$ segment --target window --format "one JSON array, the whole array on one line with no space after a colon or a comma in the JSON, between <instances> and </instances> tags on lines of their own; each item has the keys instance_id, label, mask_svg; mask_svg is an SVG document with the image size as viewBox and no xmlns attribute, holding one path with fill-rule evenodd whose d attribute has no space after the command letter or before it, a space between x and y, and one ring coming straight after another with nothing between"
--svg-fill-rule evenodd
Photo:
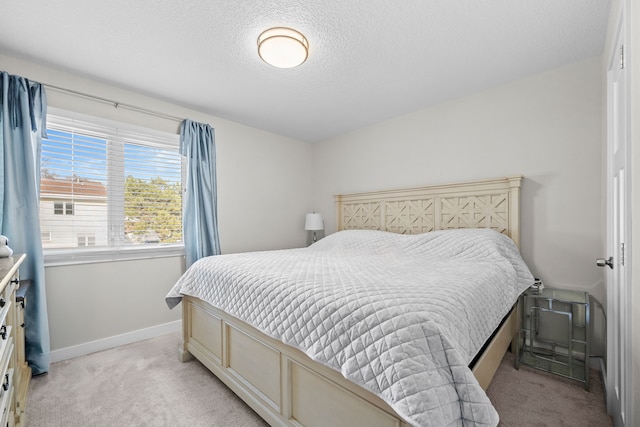
<instances>
[{"instance_id":1,"label":"window","mask_svg":"<svg viewBox=\"0 0 640 427\"><path fill-rule=\"evenodd\" d=\"M78 247L87 246L95 246L95 235L93 234L89 234L83 233L85 234L81 234L77 235Z\"/></svg>"},{"instance_id":2,"label":"window","mask_svg":"<svg viewBox=\"0 0 640 427\"><path fill-rule=\"evenodd\" d=\"M73 215L73 202L54 202L54 214L57 215Z\"/></svg>"},{"instance_id":3,"label":"window","mask_svg":"<svg viewBox=\"0 0 640 427\"><path fill-rule=\"evenodd\" d=\"M43 242L47 242L51 240L51 231L49 230L41 230L41 239Z\"/></svg>"},{"instance_id":4,"label":"window","mask_svg":"<svg viewBox=\"0 0 640 427\"><path fill-rule=\"evenodd\" d=\"M184 166L182 156L178 153L179 135L149 130L55 110L47 119L47 138L43 140L41 166L40 211L41 230L48 230L49 239L43 239L46 264L156 256L182 252L182 203Z\"/></svg>"}]
</instances>

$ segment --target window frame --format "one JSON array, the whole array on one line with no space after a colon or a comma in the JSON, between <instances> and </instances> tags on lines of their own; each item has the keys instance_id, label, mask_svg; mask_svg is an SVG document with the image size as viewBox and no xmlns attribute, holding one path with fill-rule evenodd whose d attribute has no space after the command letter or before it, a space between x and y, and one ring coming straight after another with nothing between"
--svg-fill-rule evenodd
<instances>
[{"instance_id":1,"label":"window frame","mask_svg":"<svg viewBox=\"0 0 640 427\"><path fill-rule=\"evenodd\" d=\"M109 262L181 256L185 255L184 242L176 243L150 244L128 246L124 245L107 247L103 246L97 247L86 246L75 248L43 248L44 262L46 266L71 265L75 264ZM52 107L48 107L47 120L51 122L63 126L73 126L73 122L81 122L101 128L113 128L129 133L146 135L152 137L156 136L164 141L168 139L172 140L171 148L179 149L179 135L107 119L69 111ZM183 157L182 164L182 176L183 202L186 182L186 161ZM63 204L63 215L67 214L66 200ZM169 147L165 142L161 148ZM50 236L53 230L48 229Z\"/></svg>"},{"instance_id":2,"label":"window frame","mask_svg":"<svg viewBox=\"0 0 640 427\"><path fill-rule=\"evenodd\" d=\"M53 203L54 215L60 215L64 216L69 215L74 215L75 210L74 209L74 201L57 201Z\"/></svg>"},{"instance_id":3,"label":"window frame","mask_svg":"<svg viewBox=\"0 0 640 427\"><path fill-rule=\"evenodd\" d=\"M53 205L53 214L56 215L65 215L65 202L54 202Z\"/></svg>"},{"instance_id":4,"label":"window frame","mask_svg":"<svg viewBox=\"0 0 640 427\"><path fill-rule=\"evenodd\" d=\"M78 242L78 247L91 247L95 246L95 234L93 233L89 233L81 232L76 234L76 238ZM82 239L84 244L80 244L80 239ZM90 242L93 241L93 243Z\"/></svg>"}]
</instances>

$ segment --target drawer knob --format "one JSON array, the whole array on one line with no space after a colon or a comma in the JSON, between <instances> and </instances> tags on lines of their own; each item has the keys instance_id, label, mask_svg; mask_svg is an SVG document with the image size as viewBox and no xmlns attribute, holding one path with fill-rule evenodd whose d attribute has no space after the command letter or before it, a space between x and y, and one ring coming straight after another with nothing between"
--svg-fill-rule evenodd
<instances>
[{"instance_id":1,"label":"drawer knob","mask_svg":"<svg viewBox=\"0 0 640 427\"><path fill-rule=\"evenodd\" d=\"M6 340L7 336L6 325L2 325L2 327L0 327L0 335L2 338L2 340Z\"/></svg>"},{"instance_id":2,"label":"drawer knob","mask_svg":"<svg viewBox=\"0 0 640 427\"><path fill-rule=\"evenodd\" d=\"M9 374L5 374L5 377L4 382L2 386L3 390L6 391L9 389Z\"/></svg>"}]
</instances>

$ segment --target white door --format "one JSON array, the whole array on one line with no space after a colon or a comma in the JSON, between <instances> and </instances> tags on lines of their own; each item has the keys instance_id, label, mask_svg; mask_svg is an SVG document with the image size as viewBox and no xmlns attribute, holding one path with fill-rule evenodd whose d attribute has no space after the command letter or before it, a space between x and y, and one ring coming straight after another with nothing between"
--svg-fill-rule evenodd
<instances>
[{"instance_id":1,"label":"white door","mask_svg":"<svg viewBox=\"0 0 640 427\"><path fill-rule=\"evenodd\" d=\"M606 276L607 294L607 404L609 413L613 416L615 426L631 426L629 418L632 410L630 403L630 383L628 379L631 373L630 328L631 303L629 274L631 270L627 244L630 240L630 201L628 167L629 139L628 124L629 116L626 76L624 64L624 49L625 33L623 13L618 22L616 47L610 60L607 76L607 212L607 260L598 260L598 265L608 267Z\"/></svg>"}]
</instances>

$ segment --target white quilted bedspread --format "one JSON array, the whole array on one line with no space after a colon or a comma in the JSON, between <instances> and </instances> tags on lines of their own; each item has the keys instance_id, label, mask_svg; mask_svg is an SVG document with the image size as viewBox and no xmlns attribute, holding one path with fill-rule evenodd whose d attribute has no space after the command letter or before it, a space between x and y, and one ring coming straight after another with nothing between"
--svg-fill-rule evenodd
<instances>
[{"instance_id":1,"label":"white quilted bedspread","mask_svg":"<svg viewBox=\"0 0 640 427\"><path fill-rule=\"evenodd\" d=\"M204 258L193 264L167 295L167 303L173 308L184 294L197 297L256 327L271 336L300 349L313 359L338 371L347 378L380 396L413 426L447 426L498 425L498 415L468 366L522 292L534 281L512 239L489 229L466 229L434 232L412 236L375 231L353 230L333 234L307 248L223 255Z\"/></svg>"}]
</instances>

